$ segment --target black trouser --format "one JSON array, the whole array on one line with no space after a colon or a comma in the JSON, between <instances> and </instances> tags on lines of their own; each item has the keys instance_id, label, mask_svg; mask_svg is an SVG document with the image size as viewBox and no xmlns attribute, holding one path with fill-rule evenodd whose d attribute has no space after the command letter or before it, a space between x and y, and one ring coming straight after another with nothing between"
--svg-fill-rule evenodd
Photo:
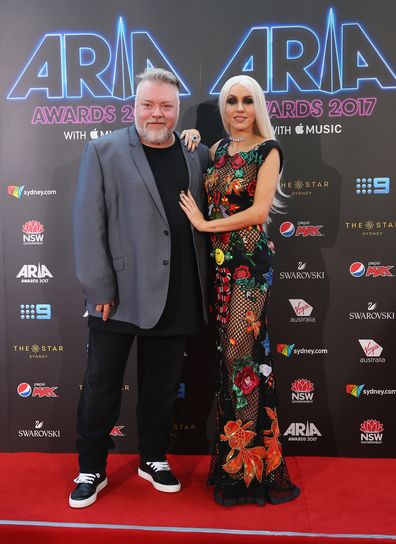
<instances>
[{"instance_id":1,"label":"black trouser","mask_svg":"<svg viewBox=\"0 0 396 544\"><path fill-rule=\"evenodd\" d=\"M115 448L110 433L119 417L124 373L134 335L100 331L91 328L89 335L88 361L84 384L79 403L77 419L77 430L80 437L77 441L77 449L79 456L80 472L100 472L105 470L108 450ZM142 363L139 369L138 389L139 395L137 414L140 456L148 460L162 460L169 444L170 435L186 344L186 336L159 337L142 336Z\"/></svg>"}]
</instances>

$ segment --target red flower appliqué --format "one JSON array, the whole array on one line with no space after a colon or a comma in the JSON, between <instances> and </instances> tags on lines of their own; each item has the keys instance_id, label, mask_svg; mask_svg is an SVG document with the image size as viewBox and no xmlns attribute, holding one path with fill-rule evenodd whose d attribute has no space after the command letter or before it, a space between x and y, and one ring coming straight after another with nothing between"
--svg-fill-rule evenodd
<instances>
[{"instance_id":1,"label":"red flower appliqu\u00e9","mask_svg":"<svg viewBox=\"0 0 396 544\"><path fill-rule=\"evenodd\" d=\"M222 167L223 166L224 166L228 159L228 156L226 152L225 154L220 157L218 161L214 165L217 169Z\"/></svg>"},{"instance_id":2,"label":"red flower appliqu\u00e9","mask_svg":"<svg viewBox=\"0 0 396 544\"><path fill-rule=\"evenodd\" d=\"M238 169L246 164L246 161L238 154L236 154L230 157L231 165L233 169Z\"/></svg>"},{"instance_id":3,"label":"red flower appliqu\u00e9","mask_svg":"<svg viewBox=\"0 0 396 544\"><path fill-rule=\"evenodd\" d=\"M255 193L257 181L255 180L253 180L248 184L247 191L249 195L249 196L253 197Z\"/></svg>"},{"instance_id":4,"label":"red flower appliqu\u00e9","mask_svg":"<svg viewBox=\"0 0 396 544\"><path fill-rule=\"evenodd\" d=\"M240 388L243 394L248 394L252 392L259 384L259 379L257 375L253 370L251 366L245 366L237 375L234 381L235 385Z\"/></svg>"},{"instance_id":5,"label":"red flower appliqu\u00e9","mask_svg":"<svg viewBox=\"0 0 396 544\"><path fill-rule=\"evenodd\" d=\"M221 242L227 245L229 242L231 236L231 232L225 232L220 234L220 238Z\"/></svg>"},{"instance_id":6,"label":"red flower appliqu\u00e9","mask_svg":"<svg viewBox=\"0 0 396 544\"><path fill-rule=\"evenodd\" d=\"M248 278L251 276L250 271L248 266L244 265L240 265L240 266L236 268L234 272L233 277L235 280L239 279L243 279Z\"/></svg>"}]
</instances>

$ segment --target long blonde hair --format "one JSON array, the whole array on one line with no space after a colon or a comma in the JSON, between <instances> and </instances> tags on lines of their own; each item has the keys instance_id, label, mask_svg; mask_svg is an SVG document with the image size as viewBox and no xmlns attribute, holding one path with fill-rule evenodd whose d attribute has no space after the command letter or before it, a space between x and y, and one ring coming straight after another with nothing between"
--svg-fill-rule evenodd
<instances>
[{"instance_id":1,"label":"long blonde hair","mask_svg":"<svg viewBox=\"0 0 396 544\"><path fill-rule=\"evenodd\" d=\"M252 96L255 113L255 121L253 127L255 134L265 139L271 139L276 140L275 134L269 116L264 93L257 81L249 76L245 75L238 75L227 80L220 91L219 102L220 113L225 131L230 135L230 127L225 114L227 98L230 92L232 87L238 84L242 85L248 89ZM279 197L289 197L282 190L280 182L281 176L280 174L278 181L276 192L270 209L270 213L284 213L285 202ZM268 215L266 222L270 224L271 220Z\"/></svg>"}]
</instances>

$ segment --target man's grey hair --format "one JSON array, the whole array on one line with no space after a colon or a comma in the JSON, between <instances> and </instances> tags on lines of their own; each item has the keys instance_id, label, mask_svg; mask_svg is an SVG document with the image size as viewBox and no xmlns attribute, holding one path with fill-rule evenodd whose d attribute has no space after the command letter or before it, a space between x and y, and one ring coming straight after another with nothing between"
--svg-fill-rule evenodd
<instances>
[{"instance_id":1,"label":"man's grey hair","mask_svg":"<svg viewBox=\"0 0 396 544\"><path fill-rule=\"evenodd\" d=\"M137 89L142 82L148 81L164 83L170 84L176 87L179 92L181 88L180 83L177 77L171 72L167 70L160 68L149 68L141 73L136 76Z\"/></svg>"}]
</instances>

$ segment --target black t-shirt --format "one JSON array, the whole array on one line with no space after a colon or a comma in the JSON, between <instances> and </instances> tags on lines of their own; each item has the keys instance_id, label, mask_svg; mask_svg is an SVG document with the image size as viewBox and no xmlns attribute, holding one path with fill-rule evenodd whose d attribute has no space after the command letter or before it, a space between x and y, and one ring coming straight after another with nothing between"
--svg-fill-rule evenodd
<instances>
[{"instance_id":1,"label":"black t-shirt","mask_svg":"<svg viewBox=\"0 0 396 544\"><path fill-rule=\"evenodd\" d=\"M89 326L96 329L130 334L153 335L159 336L193 334L198 333L203 322L202 313L202 305L195 254L194 250L191 225L187 217L179 205L179 195L181 190L187 191L189 178L186 164L178 138L172 146L165 148L155 148L142 145L155 179L168 221L171 241L170 280L166 305L158 323L152 329L143 329L131 323L110 319L104 323L101 318L89 316Z\"/></svg>"}]
</instances>

